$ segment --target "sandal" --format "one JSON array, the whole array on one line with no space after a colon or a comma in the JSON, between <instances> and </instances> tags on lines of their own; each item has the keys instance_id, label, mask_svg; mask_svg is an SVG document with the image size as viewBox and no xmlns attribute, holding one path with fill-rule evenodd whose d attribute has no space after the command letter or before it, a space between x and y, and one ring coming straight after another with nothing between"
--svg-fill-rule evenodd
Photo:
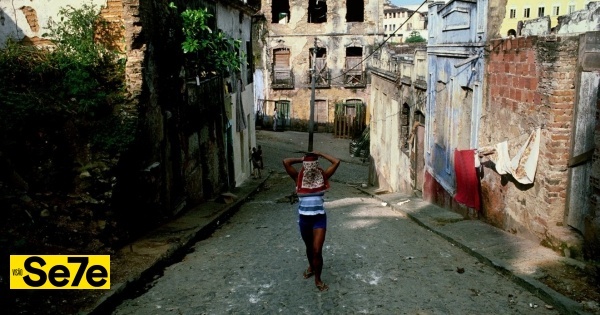
<instances>
[{"instance_id":1,"label":"sandal","mask_svg":"<svg viewBox=\"0 0 600 315\"><path fill-rule=\"evenodd\" d=\"M304 279L307 279L313 276L314 274L314 272L309 270L311 268L309 268L305 270L303 274Z\"/></svg>"},{"instance_id":2,"label":"sandal","mask_svg":"<svg viewBox=\"0 0 600 315\"><path fill-rule=\"evenodd\" d=\"M316 284L316 287L320 290L318 291L324 292L322 291L327 291L329 287L324 283L323 282L319 284Z\"/></svg>"}]
</instances>

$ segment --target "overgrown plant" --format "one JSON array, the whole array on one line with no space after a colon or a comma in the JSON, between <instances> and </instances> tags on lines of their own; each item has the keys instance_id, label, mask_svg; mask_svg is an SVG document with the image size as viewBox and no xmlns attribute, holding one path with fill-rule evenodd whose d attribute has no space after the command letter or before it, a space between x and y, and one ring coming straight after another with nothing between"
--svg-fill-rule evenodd
<instances>
[{"instance_id":1,"label":"overgrown plant","mask_svg":"<svg viewBox=\"0 0 600 315\"><path fill-rule=\"evenodd\" d=\"M51 134L57 138L76 140L79 144L90 143L93 150L117 152L123 150L132 139L132 124L119 116L119 107L125 102L124 79L124 62L115 51L98 42L96 36L108 24L98 16L98 11L92 5L82 5L81 8L66 7L60 9L56 22L48 25L49 32L43 35L54 43L54 47L47 49L25 46L13 41L8 41L5 48L0 51L0 99L0 114L5 122L0 124L0 151L12 152L13 159L19 159L17 146L25 147L33 135ZM65 124L76 127L66 131Z\"/></svg>"},{"instance_id":2,"label":"overgrown plant","mask_svg":"<svg viewBox=\"0 0 600 315\"><path fill-rule=\"evenodd\" d=\"M217 73L222 74L230 72L236 72L241 70L242 62L245 58L243 53L240 49L241 45L241 41L230 37L220 30L213 31L209 26L207 22L212 16L205 7L198 9L187 9L180 14L182 21L182 27L184 38L181 46L188 59L194 65L198 74L207 73ZM175 5L171 2L170 7L176 9Z\"/></svg>"}]
</instances>

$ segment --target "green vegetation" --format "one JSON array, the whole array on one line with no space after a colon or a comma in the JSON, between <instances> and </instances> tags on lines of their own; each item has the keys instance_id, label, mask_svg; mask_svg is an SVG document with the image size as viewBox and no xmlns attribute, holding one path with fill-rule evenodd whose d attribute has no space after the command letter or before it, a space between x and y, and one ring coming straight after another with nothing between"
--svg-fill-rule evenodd
<instances>
[{"instance_id":1,"label":"green vegetation","mask_svg":"<svg viewBox=\"0 0 600 315\"><path fill-rule=\"evenodd\" d=\"M240 49L241 41L228 37L225 33L220 30L213 31L209 26L207 22L213 16L205 9L187 9L181 13L182 25L184 40L181 45L189 63L191 63L198 73L217 73L222 74L241 70L242 61L246 59ZM172 2L170 7L176 9Z\"/></svg>"},{"instance_id":2,"label":"green vegetation","mask_svg":"<svg viewBox=\"0 0 600 315\"><path fill-rule=\"evenodd\" d=\"M124 60L119 58L118 52L97 41L97 34L103 33L110 24L100 18L94 6L84 5L79 9L71 7L61 8L58 18L59 22L48 25L49 33L43 35L56 45L47 50L8 41L4 50L0 50L0 78L3 82L0 86L0 114L3 118L0 131L4 136L0 140L0 151L12 151L13 159L18 159L18 150L14 151L19 146L32 141L35 134L52 134L56 138L75 140L78 144L89 144L92 150L118 152L124 149L132 139L135 123L119 118L120 108L125 101L124 80Z\"/></svg>"},{"instance_id":3,"label":"green vegetation","mask_svg":"<svg viewBox=\"0 0 600 315\"><path fill-rule=\"evenodd\" d=\"M421 36L418 31L412 31L408 38L404 41L407 43L417 43L426 42L426 39Z\"/></svg>"}]
</instances>

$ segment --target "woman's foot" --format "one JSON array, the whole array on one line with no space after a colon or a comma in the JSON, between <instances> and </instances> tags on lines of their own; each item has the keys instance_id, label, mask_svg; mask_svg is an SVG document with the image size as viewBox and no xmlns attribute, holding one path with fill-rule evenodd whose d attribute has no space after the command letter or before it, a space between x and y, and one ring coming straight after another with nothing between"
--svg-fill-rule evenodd
<instances>
[{"instance_id":1,"label":"woman's foot","mask_svg":"<svg viewBox=\"0 0 600 315\"><path fill-rule=\"evenodd\" d=\"M304 271L303 276L304 279L307 279L313 276L314 274L314 273L311 269L310 267Z\"/></svg>"},{"instance_id":2,"label":"woman's foot","mask_svg":"<svg viewBox=\"0 0 600 315\"><path fill-rule=\"evenodd\" d=\"M320 290L318 291L324 292L322 291L327 291L329 287L323 282L319 282L321 283L316 283L316 287Z\"/></svg>"}]
</instances>

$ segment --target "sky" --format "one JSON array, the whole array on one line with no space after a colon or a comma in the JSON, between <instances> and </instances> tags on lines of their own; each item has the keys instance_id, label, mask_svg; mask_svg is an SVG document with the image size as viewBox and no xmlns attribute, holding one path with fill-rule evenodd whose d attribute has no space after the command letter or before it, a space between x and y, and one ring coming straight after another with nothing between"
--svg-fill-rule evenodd
<instances>
[{"instance_id":1,"label":"sky","mask_svg":"<svg viewBox=\"0 0 600 315\"><path fill-rule=\"evenodd\" d=\"M421 4L424 1L422 0L391 0L392 3L398 6L409 5Z\"/></svg>"},{"instance_id":2,"label":"sky","mask_svg":"<svg viewBox=\"0 0 600 315\"><path fill-rule=\"evenodd\" d=\"M416 9L420 4L424 2L424 0L391 0L391 3L397 6L402 7L406 7L412 9ZM424 10L427 10L427 5L425 5L420 9Z\"/></svg>"}]
</instances>

